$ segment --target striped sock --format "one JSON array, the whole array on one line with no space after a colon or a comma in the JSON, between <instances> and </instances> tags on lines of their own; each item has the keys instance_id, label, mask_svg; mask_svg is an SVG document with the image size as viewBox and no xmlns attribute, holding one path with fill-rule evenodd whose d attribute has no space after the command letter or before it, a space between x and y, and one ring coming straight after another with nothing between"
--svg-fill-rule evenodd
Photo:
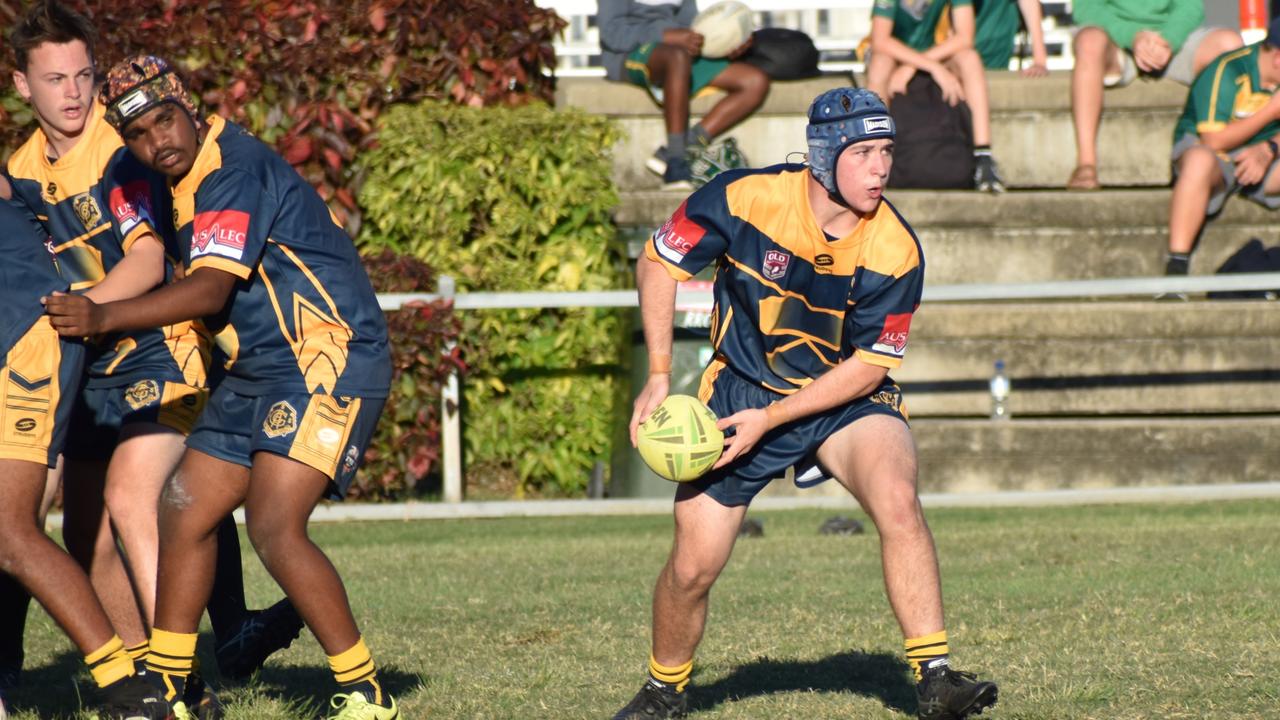
<instances>
[{"instance_id":1,"label":"striped sock","mask_svg":"<svg viewBox=\"0 0 1280 720\"><path fill-rule=\"evenodd\" d=\"M384 695L377 677L376 666L367 647L361 637L353 647L337 655L328 657L331 669L337 682L346 693L360 692L369 702L380 705L385 705Z\"/></svg>"},{"instance_id":2,"label":"striped sock","mask_svg":"<svg viewBox=\"0 0 1280 720\"><path fill-rule=\"evenodd\" d=\"M132 658L126 653L123 642L118 635L114 636L102 646L85 656L85 661L95 682L99 687L103 688L135 673L134 663Z\"/></svg>"},{"instance_id":3,"label":"striped sock","mask_svg":"<svg viewBox=\"0 0 1280 720\"><path fill-rule=\"evenodd\" d=\"M906 659L913 672L917 683L921 680L924 669L932 666L941 659L945 661L949 654L946 631L942 630L931 634L915 638L909 638L905 640Z\"/></svg>"},{"instance_id":4,"label":"striped sock","mask_svg":"<svg viewBox=\"0 0 1280 720\"><path fill-rule=\"evenodd\" d=\"M197 639L197 633L174 633L158 629L153 629L150 641L150 649L145 662L148 673L156 673L163 681L166 700L172 701L181 697L184 691L187 678L192 672Z\"/></svg>"},{"instance_id":5,"label":"striped sock","mask_svg":"<svg viewBox=\"0 0 1280 720\"><path fill-rule=\"evenodd\" d=\"M137 663L143 662L149 652L149 642L144 639L141 643L131 646L126 646L123 650Z\"/></svg>"},{"instance_id":6,"label":"striped sock","mask_svg":"<svg viewBox=\"0 0 1280 720\"><path fill-rule=\"evenodd\" d=\"M661 665L652 654L649 661L649 672L652 680L677 692L683 692L688 684L691 675L693 663L692 659L682 665L670 667Z\"/></svg>"}]
</instances>

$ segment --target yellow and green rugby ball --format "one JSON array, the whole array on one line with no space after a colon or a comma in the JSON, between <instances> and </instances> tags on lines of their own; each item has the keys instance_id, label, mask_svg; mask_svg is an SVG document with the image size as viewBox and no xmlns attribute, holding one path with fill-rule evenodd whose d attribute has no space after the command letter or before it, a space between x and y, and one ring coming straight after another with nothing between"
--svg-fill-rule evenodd
<instances>
[{"instance_id":1,"label":"yellow and green rugby ball","mask_svg":"<svg viewBox=\"0 0 1280 720\"><path fill-rule=\"evenodd\" d=\"M717 416L694 396L676 394L668 396L640 425L637 432L637 448L643 460L657 474L672 481L683 482L698 478L718 460L723 450L724 436L722 431L716 427Z\"/></svg>"}]
</instances>

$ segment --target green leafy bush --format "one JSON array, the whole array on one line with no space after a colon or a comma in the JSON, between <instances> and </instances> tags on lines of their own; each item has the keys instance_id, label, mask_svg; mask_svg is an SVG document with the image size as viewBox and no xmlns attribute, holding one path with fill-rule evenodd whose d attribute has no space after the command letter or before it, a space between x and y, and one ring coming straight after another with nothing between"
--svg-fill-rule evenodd
<instances>
[{"instance_id":1,"label":"green leafy bush","mask_svg":"<svg viewBox=\"0 0 1280 720\"><path fill-rule=\"evenodd\" d=\"M375 436L365 454L365 463L348 493L349 498L392 500L429 489L425 485L440 460L440 402L442 385L451 372L466 370L455 344L460 326L449 302L438 301L431 303L416 302L386 314L393 366L392 391L383 410ZM385 250L365 258L365 265L378 293L434 292L435 275L426 264L414 258Z\"/></svg>"},{"instance_id":2,"label":"green leafy bush","mask_svg":"<svg viewBox=\"0 0 1280 720\"><path fill-rule=\"evenodd\" d=\"M537 7L533 0L227 0L66 0L66 4L89 16L98 29L97 62L103 72L118 60L140 53L157 54L175 62L205 106L245 126L273 145L314 185L354 236L360 228L360 210L354 200L359 178L349 171L355 156L370 143L375 118L389 104L435 98L473 105L524 103L531 98L551 99L551 78L541 71L556 65L551 41L566 23L552 11ZM33 129L32 115L9 81L15 60L5 41L0 44L0 159L6 158ZM0 26L6 34L29 3L24 0L0 0Z\"/></svg>"},{"instance_id":3,"label":"green leafy bush","mask_svg":"<svg viewBox=\"0 0 1280 720\"><path fill-rule=\"evenodd\" d=\"M361 242L368 250L386 248L422 259L437 271L455 276L460 291L570 291L616 289L627 285L626 255L608 215L618 198L610 179L610 151L619 131L608 120L576 111L554 111L543 105L478 109L435 102L392 108L379 119L378 145L360 156L360 172L368 174L358 199L366 214ZM468 490L473 494L578 494L585 485L594 462L609 460L616 396L623 381L619 365L625 313L615 309L568 308L508 311L468 311L462 315L462 342L470 371L464 390L464 419Z\"/></svg>"}]
</instances>

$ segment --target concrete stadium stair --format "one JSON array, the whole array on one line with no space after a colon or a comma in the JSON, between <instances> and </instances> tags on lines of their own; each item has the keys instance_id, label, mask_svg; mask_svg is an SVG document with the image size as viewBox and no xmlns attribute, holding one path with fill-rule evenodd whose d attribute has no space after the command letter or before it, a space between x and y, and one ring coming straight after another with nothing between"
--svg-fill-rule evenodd
<instances>
[{"instance_id":1,"label":"concrete stadium stair","mask_svg":"<svg viewBox=\"0 0 1280 720\"><path fill-rule=\"evenodd\" d=\"M1006 183L1012 188L1061 188L1075 165L1074 136L1070 110L1070 73L1054 73L1041 80L1025 80L1010 72L992 72L988 78L992 110L992 146ZM1107 91L1099 140L1100 178L1109 186L1161 186L1170 182L1169 157L1173 129L1186 96L1186 88L1170 81L1138 81L1125 88ZM614 150L615 177L622 188L637 189L659 187L660 181L644 169L644 162L666 138L660 109L641 88L596 78L560 78L555 98L558 107L575 107L614 118L628 134ZM730 132L753 164L761 166L796 159L805 149L805 114L812 99L826 89L849 84L848 76L827 76L810 80L775 83L761 109ZM719 95L714 92L693 101L694 116L707 112Z\"/></svg>"},{"instance_id":2,"label":"concrete stadium stair","mask_svg":"<svg viewBox=\"0 0 1280 720\"><path fill-rule=\"evenodd\" d=\"M1074 301L985 303L925 303L915 319L906 364L893 375L904 387L919 450L923 492L1255 482L1280 479L1280 303L1269 301L1087 300ZM1075 163L1067 73L1032 82L999 72L991 77L994 149L1010 187L1023 189L997 196L965 191L890 191L887 196L911 222L925 250L929 285L1156 276L1162 273L1170 198L1168 151L1186 89L1170 82L1141 82L1107 94L1101 141L1101 180L1114 188L1095 193L1069 193L1059 189ZM684 196L661 191L642 163L663 137L659 112L642 91L597 80L560 81L558 101L615 117L631 134L615 150L615 176L624 191L614 218L634 242L662 223ZM840 77L776 84L762 111L732 132L755 165L784 161L791 151L803 151L804 110L817 92L844 83ZM1277 245L1276 215L1237 198L1207 226L1192 262L1192 273L1209 274L1252 236ZM995 359L1005 360L1013 385L1010 421L990 421L988 382ZM774 482L768 494L795 494L794 487ZM809 492L841 493L834 482ZM695 112L710 106L706 99L695 102Z\"/></svg>"}]
</instances>

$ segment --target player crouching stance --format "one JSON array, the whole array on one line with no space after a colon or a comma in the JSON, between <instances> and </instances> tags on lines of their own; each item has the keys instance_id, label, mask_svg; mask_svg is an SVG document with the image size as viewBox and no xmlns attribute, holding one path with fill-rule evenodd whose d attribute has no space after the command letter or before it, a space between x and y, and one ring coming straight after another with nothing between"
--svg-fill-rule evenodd
<instances>
[{"instance_id":1,"label":"player crouching stance","mask_svg":"<svg viewBox=\"0 0 1280 720\"><path fill-rule=\"evenodd\" d=\"M226 376L213 392L190 437L179 469L166 487L161 500L158 596L146 676L161 686L178 720L194 716L181 700L195 651L197 626L212 585L218 522L243 502L249 536L260 557L325 650L341 692L332 699L339 720L391 720L399 716L394 700L381 688L372 657L357 629L339 573L307 535L308 517L324 495L340 498L353 478L388 391L391 371L385 322L357 252L317 194L282 158L241 128L216 115L201 119L188 92L164 60L143 56L123 61L109 72L102 92L108 118L141 163L169 177L186 277L137 299L96 305L81 296L54 296L46 303L53 324L61 334L76 336L165 325L205 317L225 358Z\"/></svg>"},{"instance_id":2,"label":"player crouching stance","mask_svg":"<svg viewBox=\"0 0 1280 720\"><path fill-rule=\"evenodd\" d=\"M0 307L0 460L0 570L11 575L34 596L80 650L103 697L103 717L164 719L168 710L159 693L135 673L134 662L113 629L82 568L35 523L48 469L54 466L65 437L68 418L85 351L81 343L60 339L41 312L40 297L68 287L59 275L44 233L29 216L0 198L0 285L6 289L6 300ZM7 197L7 183L0 178L0 195Z\"/></svg>"},{"instance_id":3,"label":"player crouching stance","mask_svg":"<svg viewBox=\"0 0 1280 720\"><path fill-rule=\"evenodd\" d=\"M887 598L905 636L906 657L917 681L920 719L962 719L996 703L996 685L950 669L936 551L917 496L915 452L898 388L886 374L903 360L911 317L921 298L924 265L921 248L909 226L881 195L892 164L894 125L879 97L868 91L841 88L819 95L808 112L809 164L724 173L688 199L652 238L636 271L651 375L635 402L630 435L668 394L676 283L717 262L712 335L715 353L703 376L699 397L718 415L720 429L735 429L720 460L702 478L679 486L675 497L675 543L654 589L652 643L648 682L614 719L684 717L694 652L704 632L710 589L727 562L750 501L770 482L793 467L798 475L817 465L836 478L867 511L879 531Z\"/></svg>"}]
</instances>

